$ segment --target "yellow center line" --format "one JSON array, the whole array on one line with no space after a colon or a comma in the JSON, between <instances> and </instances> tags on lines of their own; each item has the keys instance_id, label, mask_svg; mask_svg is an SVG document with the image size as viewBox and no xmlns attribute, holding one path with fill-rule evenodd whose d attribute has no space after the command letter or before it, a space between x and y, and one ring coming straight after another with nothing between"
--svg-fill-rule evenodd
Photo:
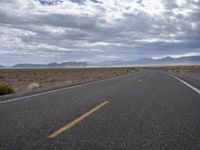
<instances>
[{"instance_id":1,"label":"yellow center line","mask_svg":"<svg viewBox=\"0 0 200 150\"><path fill-rule=\"evenodd\" d=\"M50 138L54 138L59 135L66 131L67 130L74 126L78 123L90 116L90 115L98 110L110 102L108 101L106 101L102 103L89 111L79 117L73 121L69 123L63 127L56 131L47 137Z\"/></svg>"}]
</instances>

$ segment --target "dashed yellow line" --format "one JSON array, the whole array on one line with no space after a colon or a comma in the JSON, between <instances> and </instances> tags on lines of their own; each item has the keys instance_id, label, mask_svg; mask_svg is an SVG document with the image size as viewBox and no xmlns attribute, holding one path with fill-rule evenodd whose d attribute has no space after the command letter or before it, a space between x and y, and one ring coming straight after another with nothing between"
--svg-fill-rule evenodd
<instances>
[{"instance_id":1,"label":"dashed yellow line","mask_svg":"<svg viewBox=\"0 0 200 150\"><path fill-rule=\"evenodd\" d=\"M50 138L54 138L61 134L67 130L74 126L78 123L90 116L90 115L98 110L110 102L108 101L106 101L102 103L89 111L79 117L73 121L69 123L63 127L56 131L47 137Z\"/></svg>"}]
</instances>

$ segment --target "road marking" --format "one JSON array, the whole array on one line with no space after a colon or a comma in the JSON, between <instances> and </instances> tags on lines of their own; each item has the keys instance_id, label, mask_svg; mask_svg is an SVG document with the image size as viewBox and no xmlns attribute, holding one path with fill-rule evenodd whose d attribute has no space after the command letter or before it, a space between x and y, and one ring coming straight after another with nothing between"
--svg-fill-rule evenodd
<instances>
[{"instance_id":1,"label":"road marking","mask_svg":"<svg viewBox=\"0 0 200 150\"><path fill-rule=\"evenodd\" d=\"M109 77L111 78L100 79L102 80L92 81L90 82L77 85L73 85L71 86L58 89L45 92L34 94L28 96L18 97L20 98L15 98L3 101L0 101L0 105L1 104L12 102L21 100L34 97L44 95L53 93L66 90L68 89L72 89L77 87L81 87L86 85L90 85L101 82L112 79L116 78L118 77ZM123 74L125 75L120 75L122 76L129 75L131 74Z\"/></svg>"},{"instance_id":2,"label":"road marking","mask_svg":"<svg viewBox=\"0 0 200 150\"><path fill-rule=\"evenodd\" d=\"M179 78L171 74L168 74L173 77L182 83L189 87L193 90L199 94L200 94L200 90L186 82Z\"/></svg>"},{"instance_id":3,"label":"road marking","mask_svg":"<svg viewBox=\"0 0 200 150\"><path fill-rule=\"evenodd\" d=\"M89 111L79 117L73 121L69 123L63 127L53 133L49 136L47 137L50 138L54 138L59 135L66 131L67 130L74 126L78 123L90 116L90 115L98 110L110 102L108 101L106 101L102 103Z\"/></svg>"},{"instance_id":4,"label":"road marking","mask_svg":"<svg viewBox=\"0 0 200 150\"><path fill-rule=\"evenodd\" d=\"M45 92L35 94L27 96L25 96L21 97L8 100L2 101L0 101L0 105L1 104L12 102L17 101L24 99L30 98L43 95L49 94L61 91L69 89L73 89L74 88L83 86L88 85L89 85L100 82L111 79L112 78L109 78L100 80L94 81L92 81L88 83L84 83L79 85L74 85L67 87L58 89Z\"/></svg>"},{"instance_id":5,"label":"road marking","mask_svg":"<svg viewBox=\"0 0 200 150\"><path fill-rule=\"evenodd\" d=\"M141 82L142 80L143 79L139 79L138 82Z\"/></svg>"}]
</instances>

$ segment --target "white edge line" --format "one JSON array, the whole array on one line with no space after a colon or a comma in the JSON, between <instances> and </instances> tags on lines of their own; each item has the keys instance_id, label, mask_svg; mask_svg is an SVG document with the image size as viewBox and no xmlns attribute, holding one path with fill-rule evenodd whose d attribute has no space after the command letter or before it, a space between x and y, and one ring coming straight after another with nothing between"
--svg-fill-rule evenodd
<instances>
[{"instance_id":1,"label":"white edge line","mask_svg":"<svg viewBox=\"0 0 200 150\"><path fill-rule=\"evenodd\" d=\"M17 98L15 98L3 101L0 101L0 105L1 104L7 103L20 100L33 97L39 96L43 95L57 92L65 90L74 88L83 86L92 84L100 82L107 80L109 80L115 78L115 76L114 77L102 79L101 80L93 81L87 83L83 83L78 85L72 85L68 87L58 89L45 92L43 92L31 95L21 97ZM126 75L131 75L129 74L123 74ZM121 76L116 76L116 77L120 77Z\"/></svg>"},{"instance_id":2,"label":"white edge line","mask_svg":"<svg viewBox=\"0 0 200 150\"><path fill-rule=\"evenodd\" d=\"M193 90L199 94L200 94L200 90L186 82L179 78L169 73L169 75L173 77L182 83L189 87Z\"/></svg>"},{"instance_id":3,"label":"white edge line","mask_svg":"<svg viewBox=\"0 0 200 150\"><path fill-rule=\"evenodd\" d=\"M93 84L98 82L102 82L102 81L110 79L111 78L107 78L107 79L100 80L98 81L94 81L87 83L80 84L78 85L74 85L67 87L59 89L49 91L35 94L21 97L17 98L15 98L3 101L0 101L0 105L1 104L7 103L20 100L33 97L44 95L57 92L65 90L74 88L83 86Z\"/></svg>"}]
</instances>

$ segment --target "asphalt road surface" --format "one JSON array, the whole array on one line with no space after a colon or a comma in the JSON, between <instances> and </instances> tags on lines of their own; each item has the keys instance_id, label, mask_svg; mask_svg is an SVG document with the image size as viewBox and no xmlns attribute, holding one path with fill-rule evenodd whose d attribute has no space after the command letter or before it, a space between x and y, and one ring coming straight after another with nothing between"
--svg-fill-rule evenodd
<instances>
[{"instance_id":1,"label":"asphalt road surface","mask_svg":"<svg viewBox=\"0 0 200 150\"><path fill-rule=\"evenodd\" d=\"M174 73L174 75L175 75L187 82L192 85L198 88L199 90L200 88L200 74L194 73L186 73L182 72L184 73Z\"/></svg>"},{"instance_id":2,"label":"asphalt road surface","mask_svg":"<svg viewBox=\"0 0 200 150\"><path fill-rule=\"evenodd\" d=\"M163 149L168 150L200 150L200 95L197 88L193 85L190 87L183 82L165 72L155 71L141 71L136 73L121 76L87 84L63 89L21 98L3 101L0 102L0 150L94 150L114 150L121 149L140 150L144 149L161 150Z\"/></svg>"}]
</instances>

